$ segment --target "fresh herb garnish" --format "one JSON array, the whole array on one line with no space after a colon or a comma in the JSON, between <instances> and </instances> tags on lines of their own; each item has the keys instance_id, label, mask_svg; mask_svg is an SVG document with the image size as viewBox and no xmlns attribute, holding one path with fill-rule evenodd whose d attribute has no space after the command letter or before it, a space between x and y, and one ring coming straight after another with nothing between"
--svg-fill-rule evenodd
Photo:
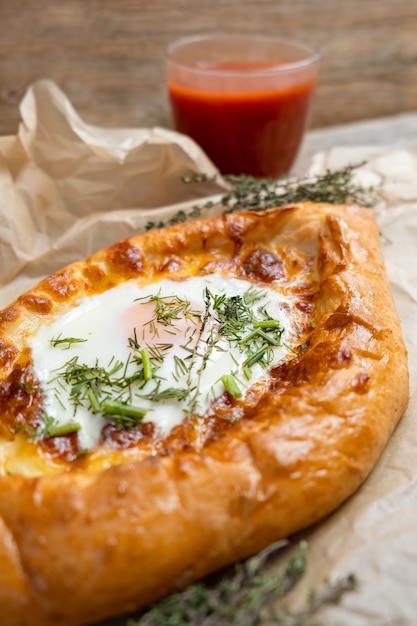
<instances>
[{"instance_id":1,"label":"fresh herb garnish","mask_svg":"<svg viewBox=\"0 0 417 626\"><path fill-rule=\"evenodd\" d=\"M136 426L143 418L146 414L146 409L124 402L117 401L108 399L104 401L100 407L104 417L107 416L111 417L120 427L129 428Z\"/></svg>"},{"instance_id":2,"label":"fresh herb garnish","mask_svg":"<svg viewBox=\"0 0 417 626\"><path fill-rule=\"evenodd\" d=\"M147 367L153 368L147 354L145 367L141 358L142 367L137 367L133 375L127 376L127 368L130 358L126 364L120 361L111 362L107 368L99 365L97 361L93 367L79 362L77 355L69 360L61 369L57 371L55 376L49 383L57 383L56 395L61 402L61 389L68 389L70 399L73 404L75 413L78 406L85 406L94 413L111 420L121 427L131 427L137 425L143 418L146 413L145 409L132 403L132 384L144 385Z\"/></svg>"},{"instance_id":3,"label":"fresh herb garnish","mask_svg":"<svg viewBox=\"0 0 417 626\"><path fill-rule=\"evenodd\" d=\"M202 206L197 205L193 207L188 211L180 210L167 220L163 221L161 220L157 222L152 221L147 223L144 230L149 230L157 228L160 228L186 222L188 220L200 217L204 209L210 209L213 205L213 201L208 201Z\"/></svg>"},{"instance_id":4,"label":"fresh herb garnish","mask_svg":"<svg viewBox=\"0 0 417 626\"><path fill-rule=\"evenodd\" d=\"M80 338L68 337L62 338L60 334L58 337L54 338L53 337L50 341L51 346L54 347L60 346L64 348L65 349L69 349L72 344L80 343L84 343L88 340Z\"/></svg>"},{"instance_id":5,"label":"fresh herb garnish","mask_svg":"<svg viewBox=\"0 0 417 626\"><path fill-rule=\"evenodd\" d=\"M243 210L257 211L305 201L322 202L337 204L355 203L368 207L374 206L379 198L375 189L362 186L353 180L354 171L364 164L360 164L350 165L335 171L327 170L324 174L315 176L309 175L301 177L280 179L276 180L255 178L243 175L239 176L225 176L215 175L210 177L205 174L196 174L190 177L183 177L183 182L187 184L198 184L208 180L215 181L220 179L229 186L229 191L219 198L218 202L223 209L223 213L228 213ZM168 221L150 222L146 225L146 230L157 228L180 223L203 216L204 212L214 206L213 201L208 201L204 204L195 206L188 212L182 210L176 214Z\"/></svg>"},{"instance_id":6,"label":"fresh herb garnish","mask_svg":"<svg viewBox=\"0 0 417 626\"><path fill-rule=\"evenodd\" d=\"M235 377L233 374L227 374L222 377L222 382L227 392L234 398L240 398L242 395L241 389L240 389Z\"/></svg>"},{"instance_id":7,"label":"fresh herb garnish","mask_svg":"<svg viewBox=\"0 0 417 626\"><path fill-rule=\"evenodd\" d=\"M142 360L143 366L143 372L144 380L147 381L151 380L153 375L153 369L150 355L146 348L144 348L140 350L140 355Z\"/></svg>"},{"instance_id":8,"label":"fresh herb garnish","mask_svg":"<svg viewBox=\"0 0 417 626\"><path fill-rule=\"evenodd\" d=\"M65 424L59 424L56 419L46 414L42 416L42 423L38 428L30 429L26 429L27 433L32 437L35 442L43 438L51 438L51 437L67 435L76 432L80 430L81 426L78 422L69 422Z\"/></svg>"},{"instance_id":9,"label":"fresh herb garnish","mask_svg":"<svg viewBox=\"0 0 417 626\"><path fill-rule=\"evenodd\" d=\"M214 351L225 351L225 344L218 341L223 337L231 347L237 348L244 356L241 366L236 361L236 369L227 373L220 378L226 391L234 398L242 397L242 377L249 382L252 375L252 367L257 363L265 368L270 364L276 348L281 346L283 329L279 321L268 314L265 304L261 305L260 301L265 299L265 293L251 286L243 295L228 296L215 294L206 287L203 292L204 305L201 310L194 310L189 301L176 295L170 296L153 295L138 299L145 305L154 305L149 320L144 326L139 337L135 328L128 342L129 353L126 363L113 358L106 367L96 361L95 365L86 365L76 355L58 369L49 383L54 389L58 401L63 404L63 391L70 397L75 417L78 407L83 407L95 414L111 420L121 428L136 427L147 413L144 402L158 403L170 400L176 400L184 404L183 411L188 416L198 415L200 408L202 376ZM173 347L173 343L157 342L162 328L170 334L184 338L173 358L173 372L174 384L168 386L161 377L160 370L166 355ZM70 347L82 340L59 337L51 342L54 347Z\"/></svg>"},{"instance_id":10,"label":"fresh herb garnish","mask_svg":"<svg viewBox=\"0 0 417 626\"><path fill-rule=\"evenodd\" d=\"M138 619L129 619L126 626L259 626L264 623L279 626L313 626L312 620L319 609L326 605L339 602L345 593L354 590L357 586L356 578L351 574L335 582L327 582L322 592L316 592L310 595L306 607L298 612L293 612L287 607L279 603L296 585L304 574L307 564L307 543L302 541L284 566L274 571L267 571L265 567L268 560L281 548L288 544L284 541L272 545L257 555L235 565L230 574L225 574L213 583L201 582L193 584L183 592L173 594L154 605Z\"/></svg>"},{"instance_id":11,"label":"fresh herb garnish","mask_svg":"<svg viewBox=\"0 0 417 626\"><path fill-rule=\"evenodd\" d=\"M316 176L306 176L299 178L289 178L276 181L267 179L262 180L246 176L230 176L226 178L232 186L231 192L223 197L221 201L227 212L234 212L240 210L250 210L257 211L284 205L308 201L335 204L342 204L355 202L364 206L373 206L377 199L376 195L373 189L366 188L353 181L353 172L364 163L350 165L340 170L333 171L327 170L324 174Z\"/></svg>"},{"instance_id":12,"label":"fresh herb garnish","mask_svg":"<svg viewBox=\"0 0 417 626\"><path fill-rule=\"evenodd\" d=\"M150 331L154 336L158 336L158 324L165 326L172 326L177 322L183 319L190 321L195 325L200 318L202 312L193 310L190 303L187 299L183 299L176 295L170 296L151 295L143 298L138 298L137 301L143 301L154 304L154 316L144 325L149 327Z\"/></svg>"},{"instance_id":13,"label":"fresh herb garnish","mask_svg":"<svg viewBox=\"0 0 417 626\"><path fill-rule=\"evenodd\" d=\"M273 348L281 346L281 341L284 330L279 320L271 318L265 306L254 308L254 303L263 297L263 292L252 289L242 296L236 296L228 297L224 295L215 295L208 292L213 302L213 311L219 323L219 334L225 336L229 341L234 342L247 357L243 364L243 368L250 368L258 362L265 367L271 362L273 355Z\"/></svg>"},{"instance_id":14,"label":"fresh herb garnish","mask_svg":"<svg viewBox=\"0 0 417 626\"><path fill-rule=\"evenodd\" d=\"M147 394L142 394L141 397L145 398L153 402L161 402L165 400L172 399L179 401L184 401L187 397L189 393L187 389L179 387L170 387L160 390L160 381L158 381L154 389L153 389Z\"/></svg>"}]
</instances>

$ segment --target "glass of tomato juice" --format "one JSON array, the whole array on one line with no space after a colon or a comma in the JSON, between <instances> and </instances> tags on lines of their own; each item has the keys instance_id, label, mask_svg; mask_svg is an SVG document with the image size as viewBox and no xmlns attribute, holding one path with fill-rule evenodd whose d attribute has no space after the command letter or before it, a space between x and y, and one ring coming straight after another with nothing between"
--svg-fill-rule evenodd
<instances>
[{"instance_id":1,"label":"glass of tomato juice","mask_svg":"<svg viewBox=\"0 0 417 626\"><path fill-rule=\"evenodd\" d=\"M176 130L193 138L223 174L275 178L288 173L296 158L308 123L311 104L317 81L319 54L303 44L284 39L261 35L216 34L185 37L174 42L168 47L166 61L167 83Z\"/></svg>"}]
</instances>

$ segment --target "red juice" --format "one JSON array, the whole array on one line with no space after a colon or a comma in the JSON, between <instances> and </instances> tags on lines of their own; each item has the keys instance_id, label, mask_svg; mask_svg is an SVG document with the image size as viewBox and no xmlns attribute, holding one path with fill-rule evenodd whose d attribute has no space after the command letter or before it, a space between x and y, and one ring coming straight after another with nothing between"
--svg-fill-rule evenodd
<instances>
[{"instance_id":1,"label":"red juice","mask_svg":"<svg viewBox=\"0 0 417 626\"><path fill-rule=\"evenodd\" d=\"M168 86L171 100L174 119L177 130L190 136L197 142L223 174L247 174L259 177L277 177L289 171L297 155L307 124L311 101L317 80L313 78L290 86L250 90L250 84L247 89L236 91L217 91L211 85L210 90L197 89L169 82ZM249 71L254 69L254 63L229 64L216 65L214 69L219 70L237 69L243 71L246 66ZM263 63L255 65L258 70L276 67L277 63Z\"/></svg>"}]
</instances>

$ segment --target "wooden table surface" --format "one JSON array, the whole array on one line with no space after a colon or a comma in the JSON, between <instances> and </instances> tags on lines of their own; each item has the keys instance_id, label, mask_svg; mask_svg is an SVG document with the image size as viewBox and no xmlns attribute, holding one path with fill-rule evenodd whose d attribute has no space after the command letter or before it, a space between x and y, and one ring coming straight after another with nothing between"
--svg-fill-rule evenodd
<instances>
[{"instance_id":1,"label":"wooden table surface","mask_svg":"<svg viewBox=\"0 0 417 626\"><path fill-rule=\"evenodd\" d=\"M15 134L19 120L18 104L28 85L36 79L49 78L61 86L85 121L108 126L172 126L164 81L164 51L168 43L180 36L201 32L261 32L304 40L321 52L320 80L311 124L314 128L413 111L417 111L417 0L250 0L37 0L0 0L0 134Z\"/></svg>"}]
</instances>

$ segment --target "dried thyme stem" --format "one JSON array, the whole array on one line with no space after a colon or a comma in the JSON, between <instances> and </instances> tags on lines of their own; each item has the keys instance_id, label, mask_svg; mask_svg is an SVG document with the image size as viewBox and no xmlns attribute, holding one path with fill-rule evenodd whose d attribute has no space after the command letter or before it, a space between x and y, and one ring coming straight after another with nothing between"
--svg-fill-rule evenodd
<instances>
[{"instance_id":1,"label":"dried thyme stem","mask_svg":"<svg viewBox=\"0 0 417 626\"><path fill-rule=\"evenodd\" d=\"M226 213L242 210L251 210L256 211L305 201L322 202L334 204L341 204L354 203L368 207L374 206L378 199L378 192L373 188L367 188L353 181L354 171L364 164L358 163L335 171L327 170L324 174L316 176L309 175L301 177L275 180L254 178L249 176L217 176L209 177L204 174L197 174L191 177L183 177L183 182L187 184L196 184L220 178L229 185L230 190L220 198L220 203ZM213 202L209 201L204 204L193 206L189 212L182 210L165 222L149 222L146 226L146 230L180 223L202 216L205 210L213 207Z\"/></svg>"},{"instance_id":2,"label":"dried thyme stem","mask_svg":"<svg viewBox=\"0 0 417 626\"><path fill-rule=\"evenodd\" d=\"M311 619L318 610L325 605L339 601L346 592L355 588L356 584L355 578L351 575L333 584L328 583L321 594L312 594L306 608L298 613L293 613L287 608L276 608L277 601L285 597L294 587L305 572L307 564L306 550L308 544L301 542L286 564L277 572L264 571L267 560L288 542L283 541L273 545L250 559L236 564L232 573L224 576L215 584L195 583L183 592L174 594L154 605L139 619L129 619L126 626L260 626L264 623L279 626L313 626Z\"/></svg>"}]
</instances>

